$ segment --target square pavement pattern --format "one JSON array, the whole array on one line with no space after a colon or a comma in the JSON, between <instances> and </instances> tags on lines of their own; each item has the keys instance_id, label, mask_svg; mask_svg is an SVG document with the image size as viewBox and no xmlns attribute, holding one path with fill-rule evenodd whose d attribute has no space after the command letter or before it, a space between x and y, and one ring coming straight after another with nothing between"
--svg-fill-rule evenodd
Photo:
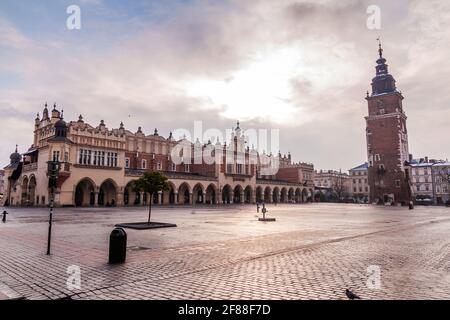
<instances>
[{"instance_id":1,"label":"square pavement pattern","mask_svg":"<svg viewBox=\"0 0 450 320\"><path fill-rule=\"evenodd\" d=\"M178 224L176 228L141 230L126 230L128 235L127 263L116 265L107 265L109 235L116 223L147 221L147 208L57 208L54 213L52 255L46 256L48 209L7 208L9 214L7 223L0 223L0 299L23 297L27 299L61 299L69 296L73 299L346 299L345 289L349 288L363 299L450 299L450 209L441 207L418 207L411 211L406 208L345 204L268 205L268 216L276 218L277 222L259 222L255 206L174 207L153 208L152 221ZM79 286L69 285L73 265L81 271ZM374 265L380 272L376 288L368 284Z\"/></svg>"}]
</instances>

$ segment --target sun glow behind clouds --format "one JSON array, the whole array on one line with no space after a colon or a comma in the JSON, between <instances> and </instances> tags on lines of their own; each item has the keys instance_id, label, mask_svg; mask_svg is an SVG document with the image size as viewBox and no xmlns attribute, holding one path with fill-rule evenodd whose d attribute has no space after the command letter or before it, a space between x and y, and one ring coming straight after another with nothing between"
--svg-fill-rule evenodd
<instances>
[{"instance_id":1,"label":"sun glow behind clouds","mask_svg":"<svg viewBox=\"0 0 450 320\"><path fill-rule=\"evenodd\" d=\"M267 50L271 53L258 53L251 61L247 67L233 73L225 79L220 80L196 79L190 81L187 85L187 93L191 96L201 98L211 102L212 106L207 107L222 109L222 116L234 119L238 118L245 120L256 118L265 118L280 123L287 123L295 120L294 116L298 116L300 109L292 104L292 92L291 81L295 76L300 67L301 60L297 49L289 48L284 48L277 50Z\"/></svg>"}]
</instances>

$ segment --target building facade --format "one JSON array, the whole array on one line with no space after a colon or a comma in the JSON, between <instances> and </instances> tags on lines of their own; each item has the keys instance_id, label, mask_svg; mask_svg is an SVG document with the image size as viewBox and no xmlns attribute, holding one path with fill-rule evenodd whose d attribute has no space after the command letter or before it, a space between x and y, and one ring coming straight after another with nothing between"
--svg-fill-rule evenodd
<instances>
[{"instance_id":1,"label":"building facade","mask_svg":"<svg viewBox=\"0 0 450 320\"><path fill-rule=\"evenodd\" d=\"M351 182L348 174L340 171L330 170L320 170L315 172L314 179L314 184L318 195L322 194L322 199L326 201L336 201L343 200L349 197L350 191Z\"/></svg>"},{"instance_id":2,"label":"building facade","mask_svg":"<svg viewBox=\"0 0 450 320\"><path fill-rule=\"evenodd\" d=\"M450 164L448 161L431 159L425 157L418 159L414 159L410 161L412 180L414 200L415 199L417 203L424 203L428 201L433 204L444 204L449 201L450 181Z\"/></svg>"},{"instance_id":3,"label":"building facade","mask_svg":"<svg viewBox=\"0 0 450 320\"><path fill-rule=\"evenodd\" d=\"M368 162L356 167L349 170L349 178L351 183L350 192L351 197L356 201L362 203L368 203L370 194L370 188L368 180Z\"/></svg>"},{"instance_id":4,"label":"building facade","mask_svg":"<svg viewBox=\"0 0 450 320\"><path fill-rule=\"evenodd\" d=\"M156 204L221 204L266 202L297 203L307 202L312 199L314 190L313 179L314 165L305 163L293 163L290 156L276 156L268 155L269 163L262 163L260 153L246 145L246 140L238 124L228 143L210 142L203 144L198 141L193 143L185 139L175 140L171 133L167 138L160 136L156 128L153 134L145 135L140 127L136 133L126 130L122 122L116 129L108 129L103 120L95 127L85 122L81 115L77 121L65 122L62 113L54 106L50 113L46 104L42 117L37 116L34 125L34 139L31 148L22 155L15 151L11 156L11 163L4 169L7 179L5 196L7 205L44 206L50 204L47 171L48 162L54 160L60 163L54 202L57 206L103 206L144 205L151 201ZM155 194L152 200L148 194L133 192L132 182L140 177L144 171L161 170L169 179L170 190ZM217 161L213 163L203 161L202 152L210 152ZM278 170L269 175L265 174L264 167L272 165L277 162ZM179 162L173 160L174 150L181 145L185 147L178 156L183 160Z\"/></svg>"},{"instance_id":5,"label":"building facade","mask_svg":"<svg viewBox=\"0 0 450 320\"><path fill-rule=\"evenodd\" d=\"M4 170L0 170L0 205L4 204L3 203L4 196L5 190L5 182L4 180L5 176L5 172Z\"/></svg>"},{"instance_id":6,"label":"building facade","mask_svg":"<svg viewBox=\"0 0 450 320\"><path fill-rule=\"evenodd\" d=\"M403 94L397 90L395 79L389 74L386 60L383 56L383 51L380 43L379 50L379 58L376 62L376 75L372 81L372 93L367 92L368 114L365 118L366 122L366 131L368 162L368 179L370 191L370 201L374 203L400 203L405 204L411 202L412 194L408 163L409 158L408 135L406 124L407 119L403 105Z\"/></svg>"},{"instance_id":7,"label":"building facade","mask_svg":"<svg viewBox=\"0 0 450 320\"><path fill-rule=\"evenodd\" d=\"M438 162L433 164L432 169L433 191L434 202L439 205L444 204L450 205L450 162L446 161L441 161L443 162Z\"/></svg>"}]
</instances>

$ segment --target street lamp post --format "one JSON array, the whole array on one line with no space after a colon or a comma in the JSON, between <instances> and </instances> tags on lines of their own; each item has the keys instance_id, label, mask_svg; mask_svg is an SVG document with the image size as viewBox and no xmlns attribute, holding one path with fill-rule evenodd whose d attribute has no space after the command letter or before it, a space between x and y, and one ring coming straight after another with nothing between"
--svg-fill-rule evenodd
<instances>
[{"instance_id":1,"label":"street lamp post","mask_svg":"<svg viewBox=\"0 0 450 320\"><path fill-rule=\"evenodd\" d=\"M60 162L56 160L52 160L54 161L48 161L48 167L47 174L49 178L49 182L48 185L50 193L50 200L49 223L48 236L47 251L47 255L50 255L51 242L52 220L53 211L54 203L54 197L57 180L58 175L60 168Z\"/></svg>"}]
</instances>

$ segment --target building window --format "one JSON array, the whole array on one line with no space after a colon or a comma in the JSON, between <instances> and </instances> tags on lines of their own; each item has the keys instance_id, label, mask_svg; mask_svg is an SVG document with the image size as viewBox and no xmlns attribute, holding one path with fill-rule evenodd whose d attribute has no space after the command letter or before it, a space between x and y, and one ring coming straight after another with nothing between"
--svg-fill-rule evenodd
<instances>
[{"instance_id":1,"label":"building window","mask_svg":"<svg viewBox=\"0 0 450 320\"><path fill-rule=\"evenodd\" d=\"M397 188L400 188L401 184L400 186L400 180L395 180L395 184Z\"/></svg>"},{"instance_id":2,"label":"building window","mask_svg":"<svg viewBox=\"0 0 450 320\"><path fill-rule=\"evenodd\" d=\"M381 155L377 154L375 156L375 161L377 161L377 162L381 160L380 156Z\"/></svg>"},{"instance_id":3,"label":"building window","mask_svg":"<svg viewBox=\"0 0 450 320\"><path fill-rule=\"evenodd\" d=\"M148 160L142 159L141 164L141 168L143 169L147 169L147 161Z\"/></svg>"},{"instance_id":4,"label":"building window","mask_svg":"<svg viewBox=\"0 0 450 320\"><path fill-rule=\"evenodd\" d=\"M176 167L175 163L171 163L171 171L176 171Z\"/></svg>"},{"instance_id":5,"label":"building window","mask_svg":"<svg viewBox=\"0 0 450 320\"><path fill-rule=\"evenodd\" d=\"M129 168L130 166L130 159L129 158L125 158L125 168Z\"/></svg>"},{"instance_id":6,"label":"building window","mask_svg":"<svg viewBox=\"0 0 450 320\"><path fill-rule=\"evenodd\" d=\"M58 151L53 151L53 161L59 161L60 157L59 158L60 152Z\"/></svg>"},{"instance_id":7,"label":"building window","mask_svg":"<svg viewBox=\"0 0 450 320\"><path fill-rule=\"evenodd\" d=\"M161 162L157 162L157 170L162 170L162 163Z\"/></svg>"},{"instance_id":8,"label":"building window","mask_svg":"<svg viewBox=\"0 0 450 320\"><path fill-rule=\"evenodd\" d=\"M190 172L190 166L191 165L187 164L183 167L185 168L185 172Z\"/></svg>"},{"instance_id":9,"label":"building window","mask_svg":"<svg viewBox=\"0 0 450 320\"><path fill-rule=\"evenodd\" d=\"M237 164L237 172L238 174L242 174L242 164Z\"/></svg>"},{"instance_id":10,"label":"building window","mask_svg":"<svg viewBox=\"0 0 450 320\"><path fill-rule=\"evenodd\" d=\"M226 172L228 173L232 173L233 169L232 171L232 164L227 164L226 168Z\"/></svg>"}]
</instances>

